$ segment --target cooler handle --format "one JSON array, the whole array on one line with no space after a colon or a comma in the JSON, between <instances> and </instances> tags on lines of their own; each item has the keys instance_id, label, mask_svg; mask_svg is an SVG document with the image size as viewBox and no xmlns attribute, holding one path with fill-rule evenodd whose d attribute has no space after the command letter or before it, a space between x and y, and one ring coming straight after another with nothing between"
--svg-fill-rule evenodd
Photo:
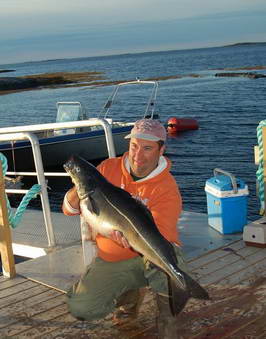
<instances>
[{"instance_id":1,"label":"cooler handle","mask_svg":"<svg viewBox=\"0 0 266 339\"><path fill-rule=\"evenodd\" d=\"M225 175L230 177L232 184L233 188L233 192L236 193L238 192L236 178L235 176L228 172L218 168L215 168L213 171L215 177L218 171L219 172Z\"/></svg>"}]
</instances>

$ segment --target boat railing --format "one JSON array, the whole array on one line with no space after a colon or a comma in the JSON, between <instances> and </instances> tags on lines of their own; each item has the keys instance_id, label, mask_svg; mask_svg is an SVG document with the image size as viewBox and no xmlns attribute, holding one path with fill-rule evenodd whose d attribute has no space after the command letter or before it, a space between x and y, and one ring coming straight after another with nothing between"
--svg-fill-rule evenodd
<instances>
[{"instance_id":1,"label":"boat railing","mask_svg":"<svg viewBox=\"0 0 266 339\"><path fill-rule=\"evenodd\" d=\"M2 135L14 133L31 132L37 133L40 132L52 130L56 130L72 128L86 127L90 127L100 125L103 127L105 134L107 149L109 157L115 157L115 151L113 139L112 134L112 130L108 120L101 118L91 118L87 120L77 121L66 122L54 123L40 124L20 126L6 127L0 128L0 136ZM1 139L0 137L0 141L7 141L12 140L7 138Z\"/></svg>"},{"instance_id":2,"label":"boat railing","mask_svg":"<svg viewBox=\"0 0 266 339\"><path fill-rule=\"evenodd\" d=\"M48 247L54 248L56 245L54 230L51 219L51 214L46 181L44 176L68 176L68 173L48 173L50 172L45 173L44 171L39 141L37 137L34 133L41 131L54 129L55 130L69 128L94 126L95 125L101 125L105 132L106 141L109 157L114 157L116 156L111 128L108 122L104 119L93 118L88 120L67 122L22 126L17 126L4 128L0 128L0 141L30 140L36 172L15 172L7 171L6 174L11 175L30 175L37 176L38 185L41 185L41 189L40 196L48 243ZM6 193L16 193L18 194L25 193L29 190L13 189L6 189Z\"/></svg>"}]
</instances>

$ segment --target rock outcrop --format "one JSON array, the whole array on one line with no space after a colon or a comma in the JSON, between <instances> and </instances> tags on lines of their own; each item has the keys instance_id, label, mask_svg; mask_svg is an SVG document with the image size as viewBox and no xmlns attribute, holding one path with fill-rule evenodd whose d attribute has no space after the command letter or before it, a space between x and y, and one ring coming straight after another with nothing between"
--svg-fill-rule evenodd
<instances>
[{"instance_id":1,"label":"rock outcrop","mask_svg":"<svg viewBox=\"0 0 266 339\"><path fill-rule=\"evenodd\" d=\"M222 72L220 73L216 73L215 76L218 77L246 77L254 79L261 78L265 78L266 76L266 75L252 72Z\"/></svg>"},{"instance_id":2,"label":"rock outcrop","mask_svg":"<svg viewBox=\"0 0 266 339\"><path fill-rule=\"evenodd\" d=\"M6 73L11 72L15 72L15 70L9 69L0 69L0 73Z\"/></svg>"}]
</instances>

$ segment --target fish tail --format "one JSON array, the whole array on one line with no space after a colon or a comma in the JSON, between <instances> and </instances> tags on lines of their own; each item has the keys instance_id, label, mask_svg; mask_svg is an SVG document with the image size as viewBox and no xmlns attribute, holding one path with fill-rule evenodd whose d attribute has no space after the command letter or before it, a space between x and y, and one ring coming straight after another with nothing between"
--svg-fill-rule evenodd
<instances>
[{"instance_id":1,"label":"fish tail","mask_svg":"<svg viewBox=\"0 0 266 339\"><path fill-rule=\"evenodd\" d=\"M198 299L210 300L210 298L208 292L197 282L187 274L184 272L183 271L184 278L191 297Z\"/></svg>"},{"instance_id":2,"label":"fish tail","mask_svg":"<svg viewBox=\"0 0 266 339\"><path fill-rule=\"evenodd\" d=\"M189 291L177 287L176 282L174 279L170 279L169 283L170 291L170 301L171 310L174 316L178 315L182 310L185 306L187 302L190 297Z\"/></svg>"}]
</instances>

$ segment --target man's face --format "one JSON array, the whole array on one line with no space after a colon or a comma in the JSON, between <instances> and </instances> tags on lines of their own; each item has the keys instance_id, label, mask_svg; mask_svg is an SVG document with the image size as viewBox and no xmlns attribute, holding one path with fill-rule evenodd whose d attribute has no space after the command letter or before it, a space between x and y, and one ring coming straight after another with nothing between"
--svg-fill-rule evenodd
<instances>
[{"instance_id":1,"label":"man's face","mask_svg":"<svg viewBox=\"0 0 266 339\"><path fill-rule=\"evenodd\" d=\"M144 177L151 173L158 165L159 157L164 153L165 146L163 146L159 149L158 143L154 141L145 140L143 139L131 138L129 148L129 161L131 170L135 176L140 177Z\"/></svg>"}]
</instances>

